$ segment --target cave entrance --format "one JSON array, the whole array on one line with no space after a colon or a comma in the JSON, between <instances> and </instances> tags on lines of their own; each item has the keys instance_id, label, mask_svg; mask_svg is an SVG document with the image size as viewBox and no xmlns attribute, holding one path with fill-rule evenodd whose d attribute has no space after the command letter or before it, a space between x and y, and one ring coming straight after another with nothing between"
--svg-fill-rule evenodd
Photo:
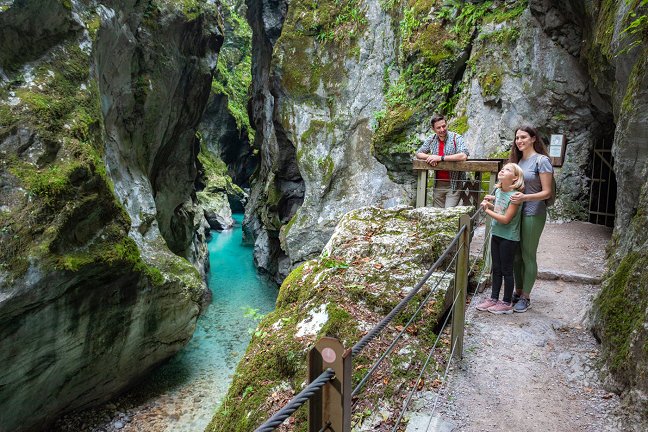
<instances>
[{"instance_id":1,"label":"cave entrance","mask_svg":"<svg viewBox=\"0 0 648 432\"><path fill-rule=\"evenodd\" d=\"M614 171L614 160L612 154L612 146L613 138L609 137L600 140L594 147L593 152L590 176L591 182L590 188L589 211L589 222L610 227L614 227L615 209L615 205L617 193L617 186L616 177Z\"/></svg>"}]
</instances>

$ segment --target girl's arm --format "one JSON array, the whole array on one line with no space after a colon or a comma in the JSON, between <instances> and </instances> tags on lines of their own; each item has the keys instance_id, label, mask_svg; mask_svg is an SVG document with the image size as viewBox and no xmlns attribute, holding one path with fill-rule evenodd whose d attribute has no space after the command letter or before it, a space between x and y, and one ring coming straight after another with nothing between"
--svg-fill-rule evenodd
<instances>
[{"instance_id":1,"label":"girl's arm","mask_svg":"<svg viewBox=\"0 0 648 432\"><path fill-rule=\"evenodd\" d=\"M518 205L511 202L508 207L504 215L499 214L487 207L484 212L490 216L498 222L505 225L511 221L515 215L518 209Z\"/></svg>"},{"instance_id":2,"label":"girl's arm","mask_svg":"<svg viewBox=\"0 0 648 432\"><path fill-rule=\"evenodd\" d=\"M520 192L515 193L511 198L511 202L518 204L528 201L542 201L547 199L551 197L552 193L552 181L553 173L549 172L541 172L539 175L541 182L542 190L539 192L531 194L524 194Z\"/></svg>"}]
</instances>

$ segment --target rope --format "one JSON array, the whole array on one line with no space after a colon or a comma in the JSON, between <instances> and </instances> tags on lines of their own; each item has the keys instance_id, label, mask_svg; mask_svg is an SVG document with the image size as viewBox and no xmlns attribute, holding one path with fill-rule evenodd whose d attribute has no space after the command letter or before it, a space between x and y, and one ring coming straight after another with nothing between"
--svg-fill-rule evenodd
<instances>
[{"instance_id":1,"label":"rope","mask_svg":"<svg viewBox=\"0 0 648 432\"><path fill-rule=\"evenodd\" d=\"M352 356L354 357L362 351L370 341L378 335L416 294L440 264L446 258L450 251L456 244L461 235L466 228L464 225L458 232L450 244L441 256L436 261L428 271L424 277L400 303L392 309L390 313L373 328L359 341L352 347Z\"/></svg>"},{"instance_id":2,"label":"rope","mask_svg":"<svg viewBox=\"0 0 648 432\"><path fill-rule=\"evenodd\" d=\"M268 432L272 431L284 422L295 411L305 403L328 382L336 375L332 368L328 368L318 377L308 385L297 395L286 404L282 409L277 412L269 419L255 430L255 432Z\"/></svg>"},{"instance_id":3,"label":"rope","mask_svg":"<svg viewBox=\"0 0 648 432\"><path fill-rule=\"evenodd\" d=\"M365 375L359 383L354 389L352 393L352 397L356 395L364 386L368 380L386 357L393 349L402 336L406 331L409 326L414 320L418 314L438 288L441 282L445 277L451 265L456 259L460 251L465 246L463 245L457 249L454 256L446 268L443 274L434 287L430 291L406 324L390 345L372 367Z\"/></svg>"},{"instance_id":4,"label":"rope","mask_svg":"<svg viewBox=\"0 0 648 432\"><path fill-rule=\"evenodd\" d=\"M457 344L455 340L455 343L450 354L450 357L443 376L442 381L445 384L446 380L450 366L451 366ZM428 430L434 415L437 405L440 396L443 388L440 388L435 400L432 410L430 414L430 419L426 427L426 431Z\"/></svg>"},{"instance_id":5,"label":"rope","mask_svg":"<svg viewBox=\"0 0 648 432\"><path fill-rule=\"evenodd\" d=\"M426 370L442 334L442 330L437 337L423 365L415 383L412 388L398 418L392 431L395 432L399 425L409 405L413 396L415 390L417 389L422 377ZM448 323L451 314L448 314L445 319L441 328L445 328ZM458 292L452 303L451 310L454 310L454 307L459 297L459 293Z\"/></svg>"}]
</instances>

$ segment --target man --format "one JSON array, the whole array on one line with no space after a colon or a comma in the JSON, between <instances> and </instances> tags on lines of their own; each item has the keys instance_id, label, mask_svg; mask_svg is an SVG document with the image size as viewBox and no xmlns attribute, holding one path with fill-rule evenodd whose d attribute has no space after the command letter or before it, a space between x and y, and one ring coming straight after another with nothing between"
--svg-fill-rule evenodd
<instances>
[{"instance_id":1,"label":"man","mask_svg":"<svg viewBox=\"0 0 648 432\"><path fill-rule=\"evenodd\" d=\"M418 149L416 155L417 159L423 160L432 166L436 166L439 162L446 161L463 161L467 160L469 153L461 135L447 130L447 123L444 116L440 115L434 115L431 120L432 129L435 133L424 141L423 145ZM461 193L458 189L466 181L466 176L464 172L456 171L445 171L437 170L435 173L435 185L433 191L433 206L444 208L453 207L458 205Z\"/></svg>"}]
</instances>

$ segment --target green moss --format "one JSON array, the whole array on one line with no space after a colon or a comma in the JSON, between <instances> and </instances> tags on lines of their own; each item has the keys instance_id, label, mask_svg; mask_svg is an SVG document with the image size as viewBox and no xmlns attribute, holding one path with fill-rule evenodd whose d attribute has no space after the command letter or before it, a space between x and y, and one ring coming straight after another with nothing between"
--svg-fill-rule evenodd
<instances>
[{"instance_id":1,"label":"green moss","mask_svg":"<svg viewBox=\"0 0 648 432\"><path fill-rule=\"evenodd\" d=\"M468 123L468 117L465 115L459 117L453 118L449 123L449 129L463 135L467 132L469 128Z\"/></svg>"},{"instance_id":2,"label":"green moss","mask_svg":"<svg viewBox=\"0 0 648 432\"><path fill-rule=\"evenodd\" d=\"M628 380L634 369L635 359L630 355L631 343L637 332L644 331L643 327L646 320L646 311L648 307L648 296L646 292L648 285L648 256L644 253L630 252L622 260L614 272L605 282L602 290L593 303L598 316L605 356L608 360L611 372L624 381Z\"/></svg>"},{"instance_id":3,"label":"green moss","mask_svg":"<svg viewBox=\"0 0 648 432\"><path fill-rule=\"evenodd\" d=\"M88 32L90 37L93 41L96 40L96 36L101 24L101 21L98 15L95 15L90 18L86 23L86 28Z\"/></svg>"},{"instance_id":4,"label":"green moss","mask_svg":"<svg viewBox=\"0 0 648 432\"><path fill-rule=\"evenodd\" d=\"M379 121L378 126L372 138L372 145L375 153L381 155L392 154L395 144L407 142L407 132L409 128L411 119L414 114L414 110L404 105L398 105L391 110Z\"/></svg>"},{"instance_id":5,"label":"green moss","mask_svg":"<svg viewBox=\"0 0 648 432\"><path fill-rule=\"evenodd\" d=\"M643 72L648 65L648 60L646 60L646 54L648 54L648 44L644 49L644 54L634 65L630 75L621 106L622 110L622 113L630 113L634 110L638 95L642 90L641 85L643 74Z\"/></svg>"},{"instance_id":6,"label":"green moss","mask_svg":"<svg viewBox=\"0 0 648 432\"><path fill-rule=\"evenodd\" d=\"M226 27L231 30L228 36L233 42L224 45L219 53L216 70L212 84L212 92L216 94L222 94L227 96L228 111L236 121L237 127L242 133L246 133L250 143L254 143L254 132L249 120L247 109L249 87L251 83L251 54L252 32L246 20L242 17L228 4L223 3L222 7Z\"/></svg>"},{"instance_id":7,"label":"green moss","mask_svg":"<svg viewBox=\"0 0 648 432\"><path fill-rule=\"evenodd\" d=\"M480 84L481 90L483 96L498 96L502 87L503 73L502 67L493 65L478 75L478 79Z\"/></svg>"},{"instance_id":8,"label":"green moss","mask_svg":"<svg viewBox=\"0 0 648 432\"><path fill-rule=\"evenodd\" d=\"M317 162L319 169L322 174L322 184L328 184L331 180L333 175L334 167L334 163L332 157L329 155L323 158L319 158Z\"/></svg>"},{"instance_id":9,"label":"green moss","mask_svg":"<svg viewBox=\"0 0 648 432\"><path fill-rule=\"evenodd\" d=\"M307 263L303 263L292 271L290 273L284 280L280 288L276 303L277 308L281 308L297 301L301 296L303 285L302 287L301 281L303 277L304 267Z\"/></svg>"},{"instance_id":10,"label":"green moss","mask_svg":"<svg viewBox=\"0 0 648 432\"><path fill-rule=\"evenodd\" d=\"M503 45L504 47L513 44L519 38L520 34L519 29L514 27L505 27L489 33L481 33L477 39L493 44Z\"/></svg>"},{"instance_id":11,"label":"green moss","mask_svg":"<svg viewBox=\"0 0 648 432\"><path fill-rule=\"evenodd\" d=\"M326 310L328 315L328 319L325 325L323 326L318 335L320 337L326 336L335 338L341 341L347 341L354 337L357 332L357 320L348 313L347 311L332 303L329 303Z\"/></svg>"}]
</instances>

